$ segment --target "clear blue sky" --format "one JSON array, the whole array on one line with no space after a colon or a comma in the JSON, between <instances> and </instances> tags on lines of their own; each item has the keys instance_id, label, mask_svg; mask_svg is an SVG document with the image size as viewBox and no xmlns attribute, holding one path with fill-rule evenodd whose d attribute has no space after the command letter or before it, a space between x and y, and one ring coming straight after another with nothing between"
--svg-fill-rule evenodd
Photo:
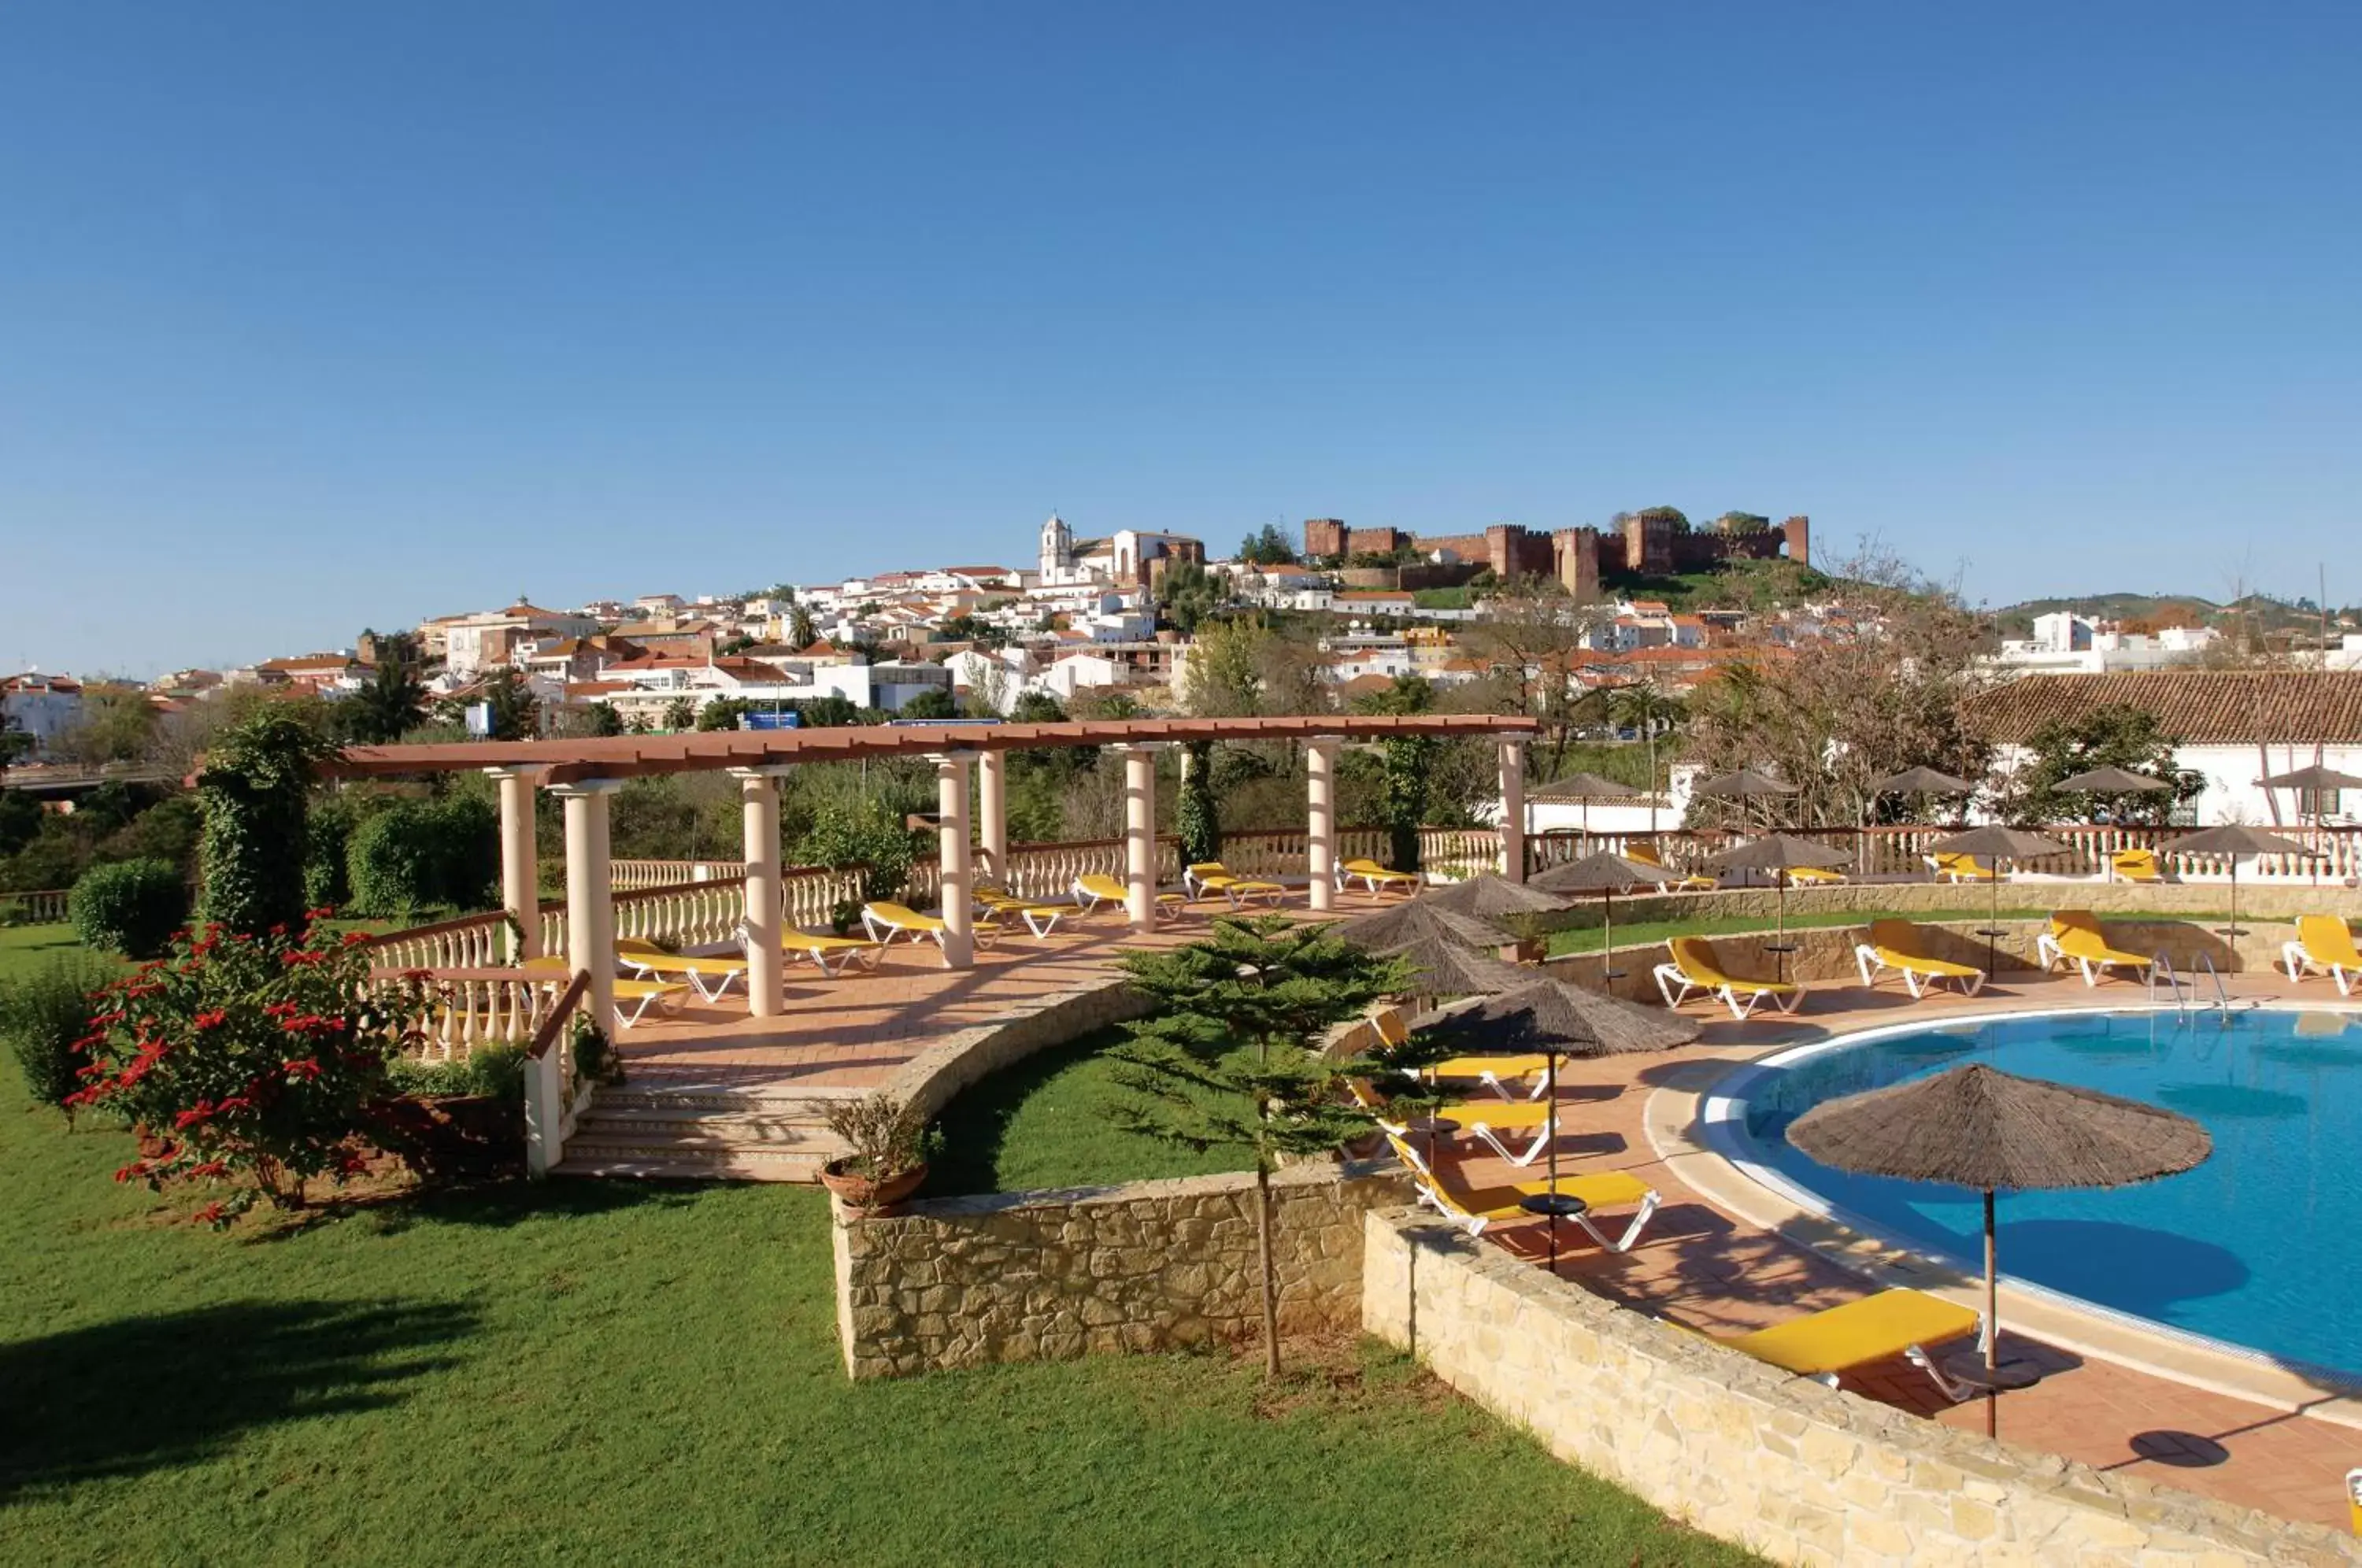
<instances>
[{"instance_id":1,"label":"clear blue sky","mask_svg":"<svg viewBox=\"0 0 2362 1568\"><path fill-rule=\"evenodd\" d=\"M356 631L505 601L725 590L912 564L1024 559L1053 505L1086 534L1129 525L1198 532L1222 549L1261 522L1323 515L1424 528L1571 525L1644 504L1810 513L1824 555L1871 530L1982 600L2117 588L2224 593L2235 574L2279 591L2362 600L2359 9L2344 6L942 6L160 3L14 0L0 21L0 659L136 674L348 643Z\"/></svg>"}]
</instances>

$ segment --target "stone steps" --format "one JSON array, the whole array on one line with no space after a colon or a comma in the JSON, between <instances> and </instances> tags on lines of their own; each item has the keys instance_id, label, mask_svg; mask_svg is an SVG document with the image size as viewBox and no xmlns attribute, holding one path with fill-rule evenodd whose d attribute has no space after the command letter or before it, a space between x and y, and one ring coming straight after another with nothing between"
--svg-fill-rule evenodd
<instances>
[{"instance_id":1,"label":"stone steps","mask_svg":"<svg viewBox=\"0 0 2362 1568\"><path fill-rule=\"evenodd\" d=\"M825 1124L828 1109L860 1091L688 1081L674 1084L641 1082L600 1091L567 1143L559 1173L601 1176L817 1182L821 1164L848 1151Z\"/></svg>"}]
</instances>

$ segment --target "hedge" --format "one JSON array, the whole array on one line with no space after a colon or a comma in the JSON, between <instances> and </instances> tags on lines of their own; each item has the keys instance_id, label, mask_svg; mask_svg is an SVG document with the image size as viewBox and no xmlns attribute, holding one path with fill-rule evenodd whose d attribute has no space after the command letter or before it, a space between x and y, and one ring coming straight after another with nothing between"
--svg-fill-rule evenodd
<instances>
[{"instance_id":1,"label":"hedge","mask_svg":"<svg viewBox=\"0 0 2362 1568\"><path fill-rule=\"evenodd\" d=\"M160 955L173 932L186 924L189 908L188 890L181 869L166 860L138 859L93 867L73 885L69 903L70 918L84 945L142 960Z\"/></svg>"},{"instance_id":2,"label":"hedge","mask_svg":"<svg viewBox=\"0 0 2362 1568\"><path fill-rule=\"evenodd\" d=\"M349 834L346 867L352 910L371 914L399 914L436 906L472 909L490 906L498 872L498 823L496 811L488 801L457 795L438 801L403 801L363 823Z\"/></svg>"}]
</instances>

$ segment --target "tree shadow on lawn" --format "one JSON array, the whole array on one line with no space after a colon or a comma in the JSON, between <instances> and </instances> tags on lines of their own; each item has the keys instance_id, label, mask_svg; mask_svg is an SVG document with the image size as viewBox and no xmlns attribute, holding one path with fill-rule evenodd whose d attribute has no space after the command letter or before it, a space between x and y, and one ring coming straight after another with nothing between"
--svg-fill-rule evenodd
<instances>
[{"instance_id":1,"label":"tree shadow on lawn","mask_svg":"<svg viewBox=\"0 0 2362 1568\"><path fill-rule=\"evenodd\" d=\"M0 1506L27 1489L140 1474L208 1459L248 1430L284 1421L384 1407L401 1398L401 1384L456 1364L452 1352L477 1326L473 1309L442 1303L249 1300L166 1314L128 1318L0 1346Z\"/></svg>"},{"instance_id":2,"label":"tree shadow on lawn","mask_svg":"<svg viewBox=\"0 0 2362 1568\"><path fill-rule=\"evenodd\" d=\"M377 1231L390 1235L420 1224L447 1224L501 1229L537 1220L593 1217L653 1207L685 1209L714 1188L744 1184L701 1180L646 1180L562 1176L537 1181L516 1178L419 1189L393 1201L369 1206L368 1218Z\"/></svg>"}]
</instances>

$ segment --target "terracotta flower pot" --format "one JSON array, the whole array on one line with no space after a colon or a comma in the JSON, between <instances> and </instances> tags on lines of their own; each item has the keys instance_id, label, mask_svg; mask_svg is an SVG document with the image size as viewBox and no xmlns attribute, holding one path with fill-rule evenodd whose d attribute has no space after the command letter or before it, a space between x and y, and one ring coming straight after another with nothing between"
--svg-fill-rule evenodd
<instances>
[{"instance_id":1,"label":"terracotta flower pot","mask_svg":"<svg viewBox=\"0 0 2362 1568\"><path fill-rule=\"evenodd\" d=\"M922 1187L929 1171L924 1162L878 1182L848 1173L843 1168L846 1162L842 1158L829 1161L821 1167L821 1181L855 1218L884 1214Z\"/></svg>"}]
</instances>

